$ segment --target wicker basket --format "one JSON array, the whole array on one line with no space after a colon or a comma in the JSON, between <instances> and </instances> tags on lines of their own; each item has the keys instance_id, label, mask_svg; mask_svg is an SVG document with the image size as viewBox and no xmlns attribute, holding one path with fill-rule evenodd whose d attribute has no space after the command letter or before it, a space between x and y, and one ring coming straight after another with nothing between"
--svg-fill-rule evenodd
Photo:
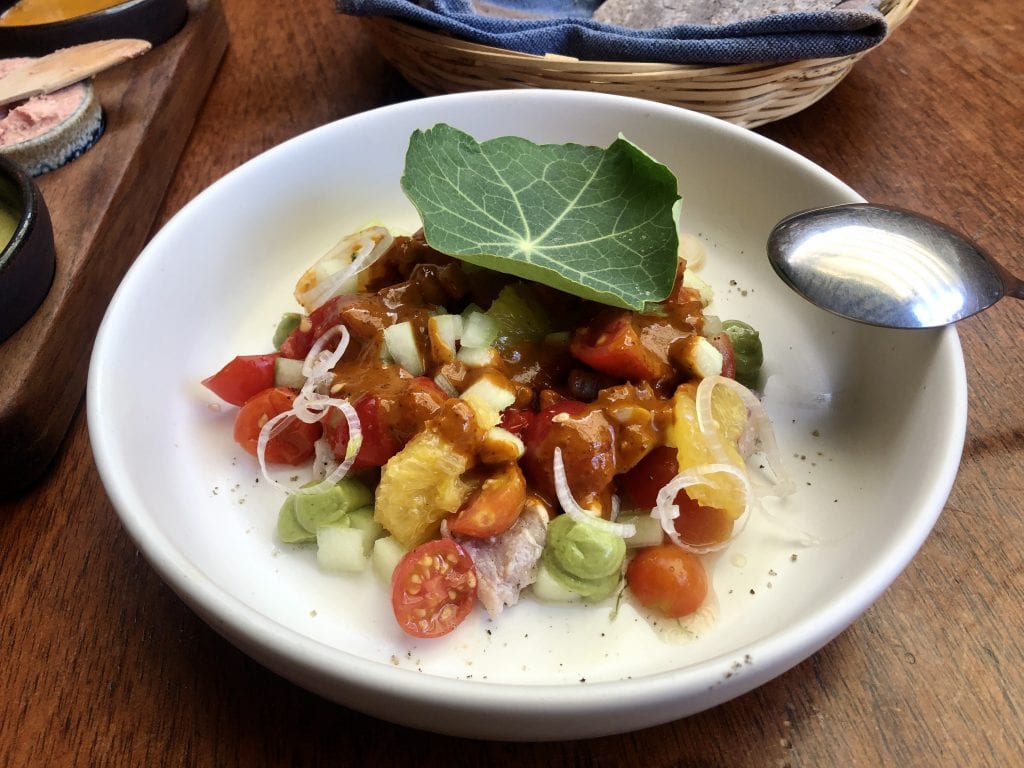
<instances>
[{"instance_id":1,"label":"wicker basket","mask_svg":"<svg viewBox=\"0 0 1024 768\"><path fill-rule=\"evenodd\" d=\"M635 62L586 61L556 55L536 56L468 42L390 18L363 18L381 54L387 58L412 85L426 94L434 94L489 89L541 87L605 92L651 99L695 110L750 128L792 115L827 95L867 51L841 57L800 61L781 64L687 65ZM905 20L919 0L883 0L881 6L892 32Z\"/></svg>"}]
</instances>

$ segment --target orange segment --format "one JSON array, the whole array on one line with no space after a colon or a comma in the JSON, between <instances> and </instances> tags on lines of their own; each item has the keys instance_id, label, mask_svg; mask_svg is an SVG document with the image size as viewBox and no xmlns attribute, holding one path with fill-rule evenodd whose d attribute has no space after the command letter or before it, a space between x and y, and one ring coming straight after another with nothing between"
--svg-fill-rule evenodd
<instances>
[{"instance_id":1,"label":"orange segment","mask_svg":"<svg viewBox=\"0 0 1024 768\"><path fill-rule=\"evenodd\" d=\"M745 464L736 447L736 440L741 433L746 420L746 408L734 393L719 386L713 393L712 408L717 424L711 435L705 435L699 427L694 396L695 388L691 385L683 385L677 389L673 402L673 422L668 433L667 443L676 449L680 472L703 465L721 463L730 464L745 471ZM687 494L701 505L725 510L734 520L742 514L746 505L746 495L738 480L725 472L708 476L708 484L687 488Z\"/></svg>"}]
</instances>

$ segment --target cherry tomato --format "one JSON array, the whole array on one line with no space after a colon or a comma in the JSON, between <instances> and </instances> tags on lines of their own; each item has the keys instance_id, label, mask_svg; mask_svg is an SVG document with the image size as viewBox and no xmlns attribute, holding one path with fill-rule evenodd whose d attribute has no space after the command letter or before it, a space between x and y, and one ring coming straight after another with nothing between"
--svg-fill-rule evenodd
<instances>
[{"instance_id":1,"label":"cherry tomato","mask_svg":"<svg viewBox=\"0 0 1024 768\"><path fill-rule=\"evenodd\" d=\"M641 604L671 618L685 617L697 610L706 598L708 587L706 573L698 557L671 544L664 544L642 549L629 563L626 576L628 585Z\"/></svg>"},{"instance_id":2,"label":"cherry tomato","mask_svg":"<svg viewBox=\"0 0 1024 768\"><path fill-rule=\"evenodd\" d=\"M639 508L650 509L655 506L659 490L672 479L678 471L675 448L663 446L654 449L631 470L617 477L619 489ZM701 547L717 544L728 540L732 534L734 522L725 511L713 507L701 506L684 491L680 491L673 502L679 507L680 513L674 522L674 526L681 539L692 546Z\"/></svg>"},{"instance_id":3,"label":"cherry tomato","mask_svg":"<svg viewBox=\"0 0 1024 768\"><path fill-rule=\"evenodd\" d=\"M474 565L468 553L452 539L436 539L421 545L405 554L396 567L392 576L392 608L399 626L407 633L415 637L430 638L442 636L450 632L464 620L471 610L476 599L477 581Z\"/></svg>"},{"instance_id":4,"label":"cherry tomato","mask_svg":"<svg viewBox=\"0 0 1024 768\"><path fill-rule=\"evenodd\" d=\"M274 382L274 370L277 357L276 352L272 354L237 356L215 374L203 380L203 384L223 400L233 405L240 406L251 397L263 390L272 387Z\"/></svg>"},{"instance_id":5,"label":"cherry tomato","mask_svg":"<svg viewBox=\"0 0 1024 768\"><path fill-rule=\"evenodd\" d=\"M385 419L385 413L381 400L377 395L367 394L357 400L352 406L359 417L362 442L353 464L353 468L378 467L386 463L401 447L392 434ZM341 413L332 409L326 420L325 434L336 458L340 461L345 460L349 437L348 422Z\"/></svg>"},{"instance_id":6,"label":"cherry tomato","mask_svg":"<svg viewBox=\"0 0 1024 768\"><path fill-rule=\"evenodd\" d=\"M422 428L424 422L438 411L448 396L428 377L417 377L405 380L398 391L389 391L385 394L366 393L352 403L360 421L362 443L353 465L355 469L382 466L405 445L412 436ZM325 432L336 458L341 462L345 458L349 437L348 423L341 413L334 411L327 417Z\"/></svg>"},{"instance_id":7,"label":"cherry tomato","mask_svg":"<svg viewBox=\"0 0 1024 768\"><path fill-rule=\"evenodd\" d=\"M672 371L667 362L662 360L642 343L640 332L628 311L603 312L587 326L579 329L574 333L570 343L570 352L577 359L596 370L614 377L631 381L656 381L670 376Z\"/></svg>"},{"instance_id":8,"label":"cherry tomato","mask_svg":"<svg viewBox=\"0 0 1024 768\"><path fill-rule=\"evenodd\" d=\"M631 469L616 478L619 488L638 508L649 510L655 506L658 493L678 472L678 466L675 448L666 446L660 446L652 450Z\"/></svg>"},{"instance_id":9,"label":"cherry tomato","mask_svg":"<svg viewBox=\"0 0 1024 768\"><path fill-rule=\"evenodd\" d=\"M507 530L518 518L526 498L526 481L517 463L510 462L486 479L478 490L474 492L465 505L449 519L449 528L453 533L476 538L485 538L497 535Z\"/></svg>"},{"instance_id":10,"label":"cherry tomato","mask_svg":"<svg viewBox=\"0 0 1024 768\"><path fill-rule=\"evenodd\" d=\"M257 445L260 432L264 424L272 418L291 409L296 393L289 388L277 387L263 390L247 400L242 406L236 417L234 435L236 442L253 456L257 456ZM280 463L298 466L313 457L315 452L314 444L322 435L322 427L317 423L307 424L296 418L284 420L281 431L268 441L265 452L265 458L268 463Z\"/></svg>"}]
</instances>

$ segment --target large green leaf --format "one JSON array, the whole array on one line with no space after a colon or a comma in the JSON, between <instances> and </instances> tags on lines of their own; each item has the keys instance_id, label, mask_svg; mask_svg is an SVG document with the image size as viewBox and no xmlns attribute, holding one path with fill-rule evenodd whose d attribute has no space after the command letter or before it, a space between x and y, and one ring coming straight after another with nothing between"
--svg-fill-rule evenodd
<instances>
[{"instance_id":1,"label":"large green leaf","mask_svg":"<svg viewBox=\"0 0 1024 768\"><path fill-rule=\"evenodd\" d=\"M471 263L538 282L602 303L638 309L669 296L677 270L677 183L671 171L624 138L617 139L606 149L575 144L539 145L518 137L504 137L482 142L444 123L415 133L411 137L401 186L420 214L427 242L438 250Z\"/></svg>"}]
</instances>

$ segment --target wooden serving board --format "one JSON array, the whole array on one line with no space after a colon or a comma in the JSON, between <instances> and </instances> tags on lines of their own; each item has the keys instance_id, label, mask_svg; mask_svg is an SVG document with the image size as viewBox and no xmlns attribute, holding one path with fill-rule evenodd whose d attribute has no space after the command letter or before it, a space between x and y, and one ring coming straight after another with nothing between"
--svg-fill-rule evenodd
<instances>
[{"instance_id":1,"label":"wooden serving board","mask_svg":"<svg viewBox=\"0 0 1024 768\"><path fill-rule=\"evenodd\" d=\"M7 496L29 485L43 473L59 447L83 395L94 337L107 305L122 276L147 241L157 213L199 111L228 44L228 31L220 0L190 0L188 23L172 38L140 58L96 76L93 87L105 113L106 129L99 141L82 156L63 167L36 179L52 218L56 251L56 275L46 299L29 321L0 346L0 496Z\"/></svg>"}]
</instances>

